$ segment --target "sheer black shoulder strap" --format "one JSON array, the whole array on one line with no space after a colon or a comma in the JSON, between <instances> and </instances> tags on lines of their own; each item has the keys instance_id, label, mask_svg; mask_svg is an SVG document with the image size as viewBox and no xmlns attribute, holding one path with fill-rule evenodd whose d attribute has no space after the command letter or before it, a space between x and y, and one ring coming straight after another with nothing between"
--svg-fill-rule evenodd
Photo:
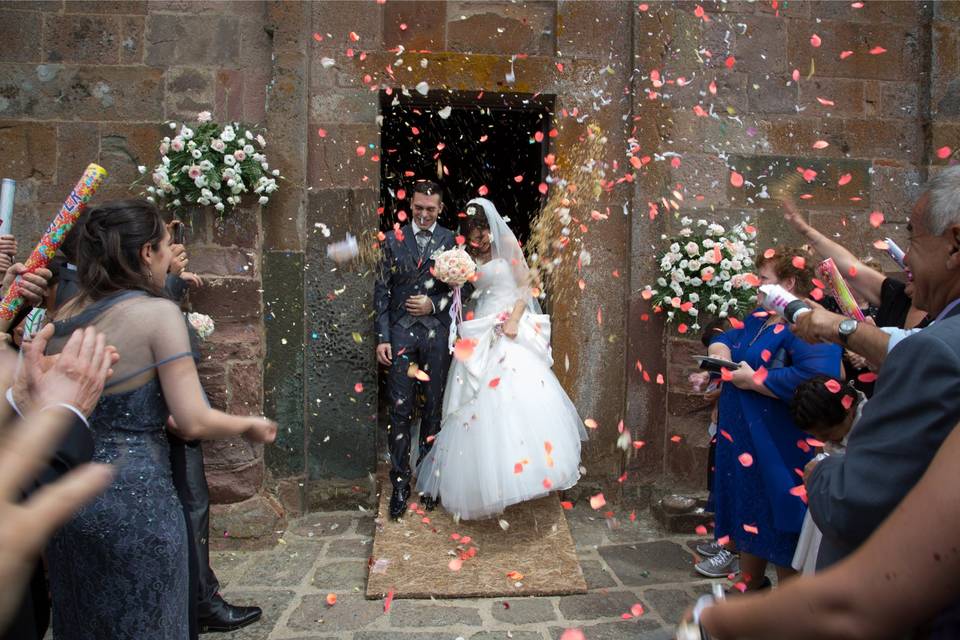
<instances>
[{"instance_id":1,"label":"sheer black shoulder strap","mask_svg":"<svg viewBox=\"0 0 960 640\"><path fill-rule=\"evenodd\" d=\"M193 357L194 353L190 351L168 357L126 375L116 380L112 380L104 386L104 390L121 384L137 377L146 372L164 365L168 363L188 356Z\"/></svg>"}]
</instances>

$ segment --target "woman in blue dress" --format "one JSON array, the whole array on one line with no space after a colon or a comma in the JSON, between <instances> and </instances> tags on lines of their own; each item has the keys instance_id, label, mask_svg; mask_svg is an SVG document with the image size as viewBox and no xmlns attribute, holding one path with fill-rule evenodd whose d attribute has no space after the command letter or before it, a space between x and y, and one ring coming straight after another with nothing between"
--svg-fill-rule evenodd
<instances>
[{"instance_id":1,"label":"woman in blue dress","mask_svg":"<svg viewBox=\"0 0 960 640\"><path fill-rule=\"evenodd\" d=\"M56 312L55 333L47 353L58 353L75 328L95 326L116 349L120 357L105 391L89 420L94 439L94 461L116 465L114 483L57 532L48 548L55 640L187 640L190 633L189 605L192 592L189 580L186 519L173 484L166 424L172 414L178 435L187 439L212 439L241 435L257 442L271 442L277 426L266 418L233 416L211 409L205 402L192 354L185 320L177 305L161 294L171 259L170 236L155 206L143 200L108 203L87 211L78 230L78 272L81 294Z\"/></svg>"},{"instance_id":2,"label":"woman in blue dress","mask_svg":"<svg viewBox=\"0 0 960 640\"><path fill-rule=\"evenodd\" d=\"M815 453L806 441L808 435L796 428L788 406L799 383L820 374L838 378L841 374L841 348L835 345L809 344L795 336L783 319L759 308L744 319L743 327L725 332L711 343L708 354L741 364L722 386L719 408L714 489L716 524L716 536L721 540L728 536L740 552L740 570L749 590L768 585L765 574L768 562L775 564L779 581L793 574L791 563L806 509L799 490L791 493L794 487L802 486L802 470ZM772 257L758 259L758 273L761 284L778 284L799 297L807 297L812 289L812 271L805 263L810 261L806 253L789 247L778 247ZM804 264L794 259L797 255L804 258Z\"/></svg>"}]
</instances>

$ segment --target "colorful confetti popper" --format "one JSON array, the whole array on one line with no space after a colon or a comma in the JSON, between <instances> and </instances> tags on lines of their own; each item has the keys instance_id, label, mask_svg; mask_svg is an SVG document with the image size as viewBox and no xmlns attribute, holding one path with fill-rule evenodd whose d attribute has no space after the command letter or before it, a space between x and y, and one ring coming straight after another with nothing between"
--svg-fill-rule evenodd
<instances>
[{"instance_id":1,"label":"colorful confetti popper","mask_svg":"<svg viewBox=\"0 0 960 640\"><path fill-rule=\"evenodd\" d=\"M27 272L33 272L48 265L55 255L67 235L108 173L101 166L91 163L85 170L81 178L62 205L57 215L41 238L25 263ZM21 277L18 276L0 303L0 320L10 320L15 317L23 303Z\"/></svg>"},{"instance_id":2,"label":"colorful confetti popper","mask_svg":"<svg viewBox=\"0 0 960 640\"><path fill-rule=\"evenodd\" d=\"M817 266L817 272L839 306L844 315L862 322L865 318L842 275L831 258L827 258Z\"/></svg>"}]
</instances>

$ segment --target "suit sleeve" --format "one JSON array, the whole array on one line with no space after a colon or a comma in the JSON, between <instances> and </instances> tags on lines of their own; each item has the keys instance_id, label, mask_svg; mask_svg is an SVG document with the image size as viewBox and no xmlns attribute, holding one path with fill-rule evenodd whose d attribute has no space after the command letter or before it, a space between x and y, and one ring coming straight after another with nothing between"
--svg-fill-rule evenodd
<instances>
[{"instance_id":1,"label":"suit sleeve","mask_svg":"<svg viewBox=\"0 0 960 640\"><path fill-rule=\"evenodd\" d=\"M177 276L168 273L165 285L165 291L168 296L177 303L181 303L186 295L189 287L186 281Z\"/></svg>"},{"instance_id":2,"label":"suit sleeve","mask_svg":"<svg viewBox=\"0 0 960 640\"><path fill-rule=\"evenodd\" d=\"M770 369L764 382L765 386L781 400L787 403L791 402L797 386L804 381L821 374L836 378L840 376L842 350L838 345L818 344L810 344L792 335L787 348L790 358L790 366Z\"/></svg>"},{"instance_id":3,"label":"suit sleeve","mask_svg":"<svg viewBox=\"0 0 960 640\"><path fill-rule=\"evenodd\" d=\"M865 541L898 504L919 479L945 438L956 425L960 411L960 357L941 338L924 331L904 342L888 356L880 374L874 396L867 404L859 421L851 430L846 455L827 458L817 465L806 480L809 511L824 535L854 548Z\"/></svg>"},{"instance_id":4,"label":"suit sleeve","mask_svg":"<svg viewBox=\"0 0 960 640\"><path fill-rule=\"evenodd\" d=\"M37 488L54 482L73 469L91 461L94 453L94 444L92 434L90 430L79 417L75 417L67 432L61 441L49 464L39 475L37 481Z\"/></svg>"},{"instance_id":5,"label":"suit sleeve","mask_svg":"<svg viewBox=\"0 0 960 640\"><path fill-rule=\"evenodd\" d=\"M385 239L381 244L381 255L377 268L374 293L375 315L375 329L378 344L391 342L390 327L390 294L392 283L392 273L393 260L389 241Z\"/></svg>"}]
</instances>

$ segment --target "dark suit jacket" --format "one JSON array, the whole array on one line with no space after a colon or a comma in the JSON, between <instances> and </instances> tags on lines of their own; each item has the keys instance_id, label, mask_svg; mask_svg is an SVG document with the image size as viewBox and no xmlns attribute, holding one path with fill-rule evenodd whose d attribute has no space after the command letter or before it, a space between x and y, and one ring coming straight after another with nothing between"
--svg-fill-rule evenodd
<instances>
[{"instance_id":1,"label":"dark suit jacket","mask_svg":"<svg viewBox=\"0 0 960 640\"><path fill-rule=\"evenodd\" d=\"M435 306L435 313L431 315L441 327L449 328L450 320L451 289L432 275L430 270L434 263L430 257L439 251L445 251L456 247L455 234L450 230L438 225L421 259L413 228L409 223L397 233L391 231L386 234L386 238L381 244L382 253L375 285L375 306L376 310L375 327L379 343L390 342L392 327L408 314L403 303L412 295L427 294Z\"/></svg>"},{"instance_id":2,"label":"dark suit jacket","mask_svg":"<svg viewBox=\"0 0 960 640\"><path fill-rule=\"evenodd\" d=\"M960 420L960 307L956 307L951 314L897 345L887 357L880 371L874 395L865 407L861 418L850 434L845 455L827 458L818 464L806 480L809 510L823 534L817 568L830 566L852 552L870 536L920 479L942 443Z\"/></svg>"}]
</instances>

